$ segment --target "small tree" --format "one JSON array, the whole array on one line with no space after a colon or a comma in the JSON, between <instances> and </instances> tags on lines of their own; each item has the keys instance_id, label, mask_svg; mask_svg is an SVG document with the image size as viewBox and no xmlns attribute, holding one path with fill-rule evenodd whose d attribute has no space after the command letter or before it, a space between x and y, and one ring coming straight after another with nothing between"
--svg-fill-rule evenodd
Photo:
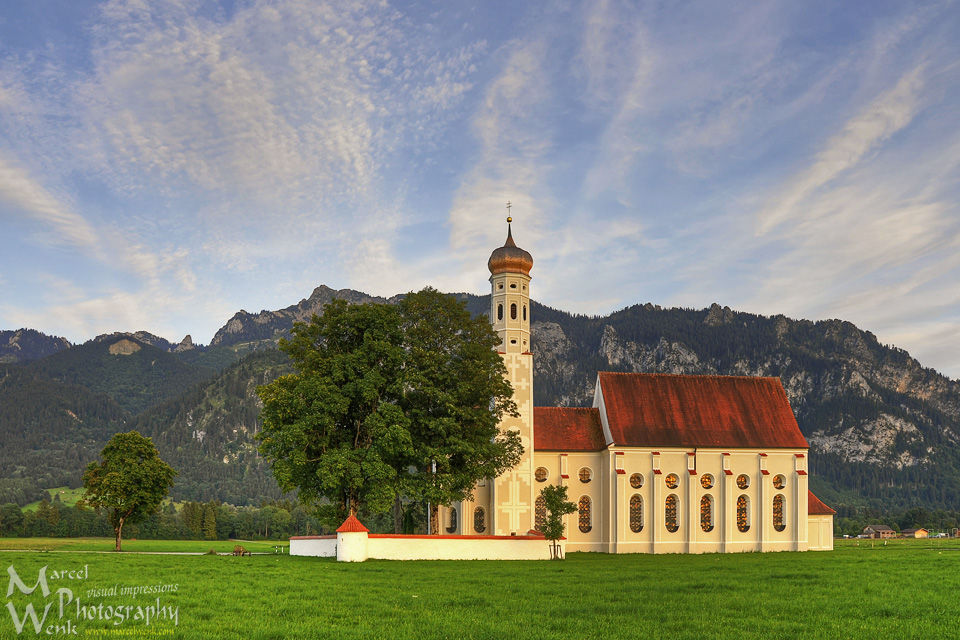
<instances>
[{"instance_id":1,"label":"small tree","mask_svg":"<svg viewBox=\"0 0 960 640\"><path fill-rule=\"evenodd\" d=\"M576 511L577 507L574 503L567 500L568 486L547 485L541 492L547 513L544 525L541 532L546 539L550 541L551 559L562 559L558 543L559 539L563 537L565 527L562 516Z\"/></svg>"},{"instance_id":2,"label":"small tree","mask_svg":"<svg viewBox=\"0 0 960 640\"><path fill-rule=\"evenodd\" d=\"M163 500L167 495L177 472L161 459L151 439L135 431L115 434L101 452L102 462L90 462L84 475L84 502L98 511L107 510L107 517L116 534L116 551L121 551L121 535L124 524L141 520L158 511Z\"/></svg>"}]
</instances>

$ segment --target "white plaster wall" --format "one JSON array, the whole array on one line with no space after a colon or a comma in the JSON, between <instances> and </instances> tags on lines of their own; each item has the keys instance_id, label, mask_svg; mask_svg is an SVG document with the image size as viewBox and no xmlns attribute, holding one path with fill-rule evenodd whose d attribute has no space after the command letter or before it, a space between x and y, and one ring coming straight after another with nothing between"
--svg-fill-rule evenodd
<instances>
[{"instance_id":1,"label":"white plaster wall","mask_svg":"<svg viewBox=\"0 0 960 640\"><path fill-rule=\"evenodd\" d=\"M307 537L290 537L290 555L301 556L324 557L335 557L337 554L337 541L336 536L311 536Z\"/></svg>"},{"instance_id":2,"label":"white plaster wall","mask_svg":"<svg viewBox=\"0 0 960 640\"><path fill-rule=\"evenodd\" d=\"M808 550L833 550L834 546L833 531L833 515L810 515L808 518Z\"/></svg>"},{"instance_id":3,"label":"white plaster wall","mask_svg":"<svg viewBox=\"0 0 960 640\"><path fill-rule=\"evenodd\" d=\"M421 536L370 535L367 545L369 558L400 560L542 560L550 558L549 541L541 538L529 538L525 536L509 537ZM564 550L564 541L560 540L560 546Z\"/></svg>"}]
</instances>

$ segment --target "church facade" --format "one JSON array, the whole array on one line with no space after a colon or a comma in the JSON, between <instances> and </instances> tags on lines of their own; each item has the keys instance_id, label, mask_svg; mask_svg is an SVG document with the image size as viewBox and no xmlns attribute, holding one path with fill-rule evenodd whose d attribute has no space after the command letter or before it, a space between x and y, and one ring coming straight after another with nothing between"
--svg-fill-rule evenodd
<instances>
[{"instance_id":1,"label":"church facade","mask_svg":"<svg viewBox=\"0 0 960 640\"><path fill-rule=\"evenodd\" d=\"M499 477L479 483L472 499L441 509L442 533L465 535L523 535L538 528L546 514L539 491L549 483L568 487L568 498L577 504L578 511L566 516L566 550L617 553L694 553L833 549L833 511L808 490L808 445L800 430L778 378L617 373L599 373L592 408L533 407L533 357L530 344L530 294L532 255L516 246L509 225L506 243L490 255L491 321L502 340L500 348L520 416L505 418L500 428L518 432L525 451L519 465Z\"/></svg>"}]
</instances>

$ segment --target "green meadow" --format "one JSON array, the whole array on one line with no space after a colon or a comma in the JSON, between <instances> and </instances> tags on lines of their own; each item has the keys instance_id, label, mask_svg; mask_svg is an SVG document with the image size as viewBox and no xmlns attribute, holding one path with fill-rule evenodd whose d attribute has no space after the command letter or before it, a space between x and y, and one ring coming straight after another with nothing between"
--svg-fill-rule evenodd
<instances>
[{"instance_id":1,"label":"green meadow","mask_svg":"<svg viewBox=\"0 0 960 640\"><path fill-rule=\"evenodd\" d=\"M137 631L137 637L224 638L748 638L955 637L960 629L960 547L956 541L929 540L880 543L841 541L834 552L711 555L621 556L574 553L562 562L505 562L483 561L337 563L331 560L267 554L254 557L118 554L18 550L0 553L4 571L11 566L29 587L45 565L51 590L67 586L75 596L64 611L83 637L121 637ZM176 609L178 625L168 619L140 620L76 620L77 598L86 612L118 607L132 617L138 606L156 605L157 597L169 613ZM10 599L20 616L29 601L41 612L46 600L37 592L29 597L16 591ZM152 595L104 595L94 590L139 586L164 590ZM0 638L16 636L9 612L0 611ZM83 580L49 577L85 568ZM170 542L181 551L195 551L194 543ZM58 607L54 603L46 623L56 622ZM35 636L30 622L21 637Z\"/></svg>"}]
</instances>

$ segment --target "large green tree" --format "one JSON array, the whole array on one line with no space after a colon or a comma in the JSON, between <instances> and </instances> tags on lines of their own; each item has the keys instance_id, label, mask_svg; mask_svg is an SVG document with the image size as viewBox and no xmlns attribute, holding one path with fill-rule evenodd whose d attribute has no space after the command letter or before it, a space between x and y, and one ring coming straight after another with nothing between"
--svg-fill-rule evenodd
<instances>
[{"instance_id":1,"label":"large green tree","mask_svg":"<svg viewBox=\"0 0 960 640\"><path fill-rule=\"evenodd\" d=\"M463 303L432 289L409 294L400 305L349 305L337 299L307 324L298 323L280 348L289 355L297 372L257 389L264 404L260 451L271 461L275 477L284 490L298 489L302 499L317 506L329 499L324 519L331 525L361 508L383 514L400 495L437 505L467 497L479 479L497 476L517 463L523 450L515 433L502 433L496 428L504 414L517 415L502 360L495 350L499 340L484 317L473 319Z\"/></svg>"},{"instance_id":2,"label":"large green tree","mask_svg":"<svg viewBox=\"0 0 960 640\"><path fill-rule=\"evenodd\" d=\"M139 521L157 512L173 484L177 472L161 459L151 439L135 431L114 434L101 453L102 461L89 463L84 476L84 502L99 511L104 510L116 536L116 551L121 551L121 539L122 529L125 524Z\"/></svg>"},{"instance_id":3,"label":"large green tree","mask_svg":"<svg viewBox=\"0 0 960 640\"><path fill-rule=\"evenodd\" d=\"M468 498L479 479L496 477L518 463L523 450L516 432L501 432L497 426L505 415L518 415L503 361L497 350L501 342L486 316L473 317L463 302L429 287L419 292L408 294L400 304L406 363L401 405L409 423L414 455L408 468L415 472L402 475L403 492L411 498L431 505L432 532L439 533L437 506Z\"/></svg>"},{"instance_id":4,"label":"large green tree","mask_svg":"<svg viewBox=\"0 0 960 640\"><path fill-rule=\"evenodd\" d=\"M391 506L398 487L398 470L411 454L408 421L396 401L402 395L404 354L398 309L394 306L374 304L352 305L336 299L308 324L296 323L290 340L282 340L279 348L288 354L297 372L257 388L263 403L260 452L270 461L278 484L286 491L297 489L301 500L318 508L323 520L332 525L349 514L356 514L361 506L380 513ZM323 498L331 502L328 508L322 504Z\"/></svg>"}]
</instances>

